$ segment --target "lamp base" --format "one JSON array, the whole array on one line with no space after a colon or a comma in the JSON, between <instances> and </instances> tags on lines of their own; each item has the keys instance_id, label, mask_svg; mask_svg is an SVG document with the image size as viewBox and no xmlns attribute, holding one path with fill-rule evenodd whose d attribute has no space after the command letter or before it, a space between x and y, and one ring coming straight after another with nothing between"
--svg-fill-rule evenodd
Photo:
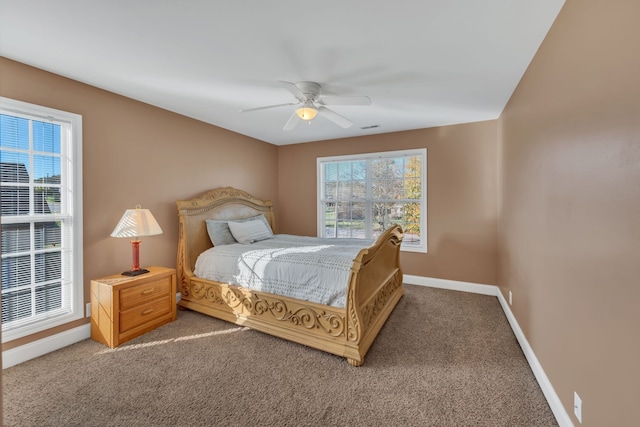
<instances>
[{"instance_id":1,"label":"lamp base","mask_svg":"<svg viewBox=\"0 0 640 427\"><path fill-rule=\"evenodd\" d=\"M144 274L149 273L149 270L143 269L137 269L139 270L126 271L122 273L122 275L127 276L136 276Z\"/></svg>"}]
</instances>

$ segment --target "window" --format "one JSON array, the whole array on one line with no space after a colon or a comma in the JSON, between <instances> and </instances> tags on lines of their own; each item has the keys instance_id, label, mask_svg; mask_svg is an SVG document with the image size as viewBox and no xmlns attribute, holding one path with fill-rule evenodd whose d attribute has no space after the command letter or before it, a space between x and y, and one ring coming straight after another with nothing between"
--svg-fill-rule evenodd
<instances>
[{"instance_id":1,"label":"window","mask_svg":"<svg viewBox=\"0 0 640 427\"><path fill-rule=\"evenodd\" d=\"M8 341L72 321L83 317L82 231L81 116L0 97L0 195L1 199L2 339Z\"/></svg>"},{"instance_id":2,"label":"window","mask_svg":"<svg viewBox=\"0 0 640 427\"><path fill-rule=\"evenodd\" d=\"M402 249L406 251L427 252L426 213L426 149L410 150L324 158L317 159L318 179L318 236L330 238L362 238L375 239L387 228L395 223L401 225L405 233Z\"/></svg>"}]
</instances>

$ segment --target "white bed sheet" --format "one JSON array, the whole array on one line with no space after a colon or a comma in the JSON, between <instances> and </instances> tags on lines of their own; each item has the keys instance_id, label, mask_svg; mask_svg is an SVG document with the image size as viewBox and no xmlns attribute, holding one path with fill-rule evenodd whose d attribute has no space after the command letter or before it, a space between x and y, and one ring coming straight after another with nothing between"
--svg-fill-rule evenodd
<instances>
[{"instance_id":1,"label":"white bed sheet","mask_svg":"<svg viewBox=\"0 0 640 427\"><path fill-rule=\"evenodd\" d=\"M211 248L201 254L197 259L194 273L197 277L240 286L251 289L341 308L345 308L348 283L353 261L360 250L371 245L374 240L348 239L328 239L278 234L273 238L250 244L231 244Z\"/></svg>"}]
</instances>

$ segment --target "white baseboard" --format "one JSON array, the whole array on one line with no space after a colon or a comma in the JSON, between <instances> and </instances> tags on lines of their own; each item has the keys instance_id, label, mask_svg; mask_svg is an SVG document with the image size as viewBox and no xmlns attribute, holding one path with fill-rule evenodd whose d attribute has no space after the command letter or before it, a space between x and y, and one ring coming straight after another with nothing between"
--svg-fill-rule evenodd
<instances>
[{"instance_id":1,"label":"white baseboard","mask_svg":"<svg viewBox=\"0 0 640 427\"><path fill-rule=\"evenodd\" d=\"M498 287L493 285L486 285L467 282L463 282L444 279L433 278L418 276L408 275L404 274L403 277L403 282L409 284L446 289L487 295L496 296L499 292Z\"/></svg>"},{"instance_id":2,"label":"white baseboard","mask_svg":"<svg viewBox=\"0 0 640 427\"><path fill-rule=\"evenodd\" d=\"M552 385L544 371L504 297L497 286L455 281L442 279L408 275L404 275L404 282L408 284L439 288L481 294L485 295L496 296L521 347L525 356L560 427L573 427L573 424Z\"/></svg>"},{"instance_id":3,"label":"white baseboard","mask_svg":"<svg viewBox=\"0 0 640 427\"><path fill-rule=\"evenodd\" d=\"M2 352L2 369L11 367L26 361L43 355L91 337L90 324L86 324L67 331L20 346Z\"/></svg>"},{"instance_id":4,"label":"white baseboard","mask_svg":"<svg viewBox=\"0 0 640 427\"><path fill-rule=\"evenodd\" d=\"M561 402L551 383L534 353L510 308L508 303L500 291L497 297L517 339L530 366L539 384L560 427L573 427L573 423Z\"/></svg>"}]
</instances>

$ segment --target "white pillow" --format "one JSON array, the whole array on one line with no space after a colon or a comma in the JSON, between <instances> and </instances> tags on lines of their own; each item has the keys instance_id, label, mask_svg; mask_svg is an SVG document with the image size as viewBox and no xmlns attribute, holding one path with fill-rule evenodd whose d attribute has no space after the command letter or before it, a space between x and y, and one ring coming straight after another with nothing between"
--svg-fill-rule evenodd
<instances>
[{"instance_id":1,"label":"white pillow","mask_svg":"<svg viewBox=\"0 0 640 427\"><path fill-rule=\"evenodd\" d=\"M246 244L268 239L273 237L273 233L263 219L259 218L253 220L237 222L239 221L229 221L228 224L231 233L236 241L240 243Z\"/></svg>"}]
</instances>

